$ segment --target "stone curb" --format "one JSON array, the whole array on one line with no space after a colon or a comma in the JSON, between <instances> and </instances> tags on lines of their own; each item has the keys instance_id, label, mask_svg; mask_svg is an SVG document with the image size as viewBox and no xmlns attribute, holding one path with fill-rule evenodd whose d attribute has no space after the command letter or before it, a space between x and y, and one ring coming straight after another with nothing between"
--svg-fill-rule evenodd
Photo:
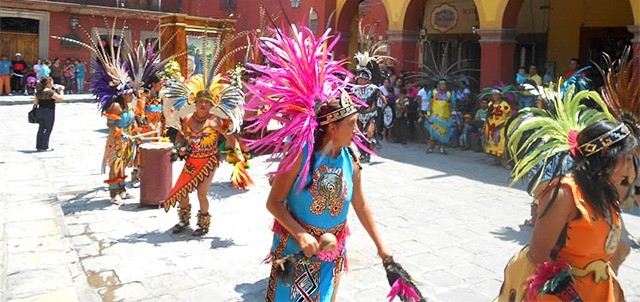
<instances>
[{"instance_id":1,"label":"stone curb","mask_svg":"<svg viewBox=\"0 0 640 302\"><path fill-rule=\"evenodd\" d=\"M28 105L33 104L33 100L1 100L0 98L0 106L22 105ZM66 100L63 102L68 103L92 103L96 102L96 98L92 98L88 99L74 99Z\"/></svg>"},{"instance_id":2,"label":"stone curb","mask_svg":"<svg viewBox=\"0 0 640 302\"><path fill-rule=\"evenodd\" d=\"M74 255L75 262L67 264L67 265L71 273L73 282L78 296L78 301L86 302L98 302L102 301L98 294L92 289L87 280L86 274L83 268L76 250L71 240L70 232L66 224L63 211L56 195L55 200L51 206L55 216L55 220L63 236L63 245L65 246L65 250L70 250Z\"/></svg>"}]
</instances>

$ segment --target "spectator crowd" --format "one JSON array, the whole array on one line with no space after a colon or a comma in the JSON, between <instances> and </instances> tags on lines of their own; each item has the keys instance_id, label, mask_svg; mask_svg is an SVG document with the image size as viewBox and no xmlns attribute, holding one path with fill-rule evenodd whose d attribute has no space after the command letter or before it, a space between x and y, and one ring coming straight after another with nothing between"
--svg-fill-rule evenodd
<instances>
[{"instance_id":1,"label":"spectator crowd","mask_svg":"<svg viewBox=\"0 0 640 302\"><path fill-rule=\"evenodd\" d=\"M9 60L8 54L1 54L0 67L0 93L3 95L30 95L36 93L36 84L42 79L48 77L53 78L54 84L65 85L65 94L85 93L86 62L77 59L67 58L66 59L56 58L49 60L38 59L32 66L22 58L22 54L18 52L14 54L13 60Z\"/></svg>"}]
</instances>

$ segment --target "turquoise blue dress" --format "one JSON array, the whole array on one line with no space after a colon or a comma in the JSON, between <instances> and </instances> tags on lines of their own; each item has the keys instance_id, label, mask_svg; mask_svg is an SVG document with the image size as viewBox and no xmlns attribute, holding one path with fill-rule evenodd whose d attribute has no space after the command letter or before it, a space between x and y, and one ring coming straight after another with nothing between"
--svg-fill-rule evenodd
<instances>
[{"instance_id":1,"label":"turquoise blue dress","mask_svg":"<svg viewBox=\"0 0 640 302\"><path fill-rule=\"evenodd\" d=\"M292 266L290 278L278 275L278 270L275 264L272 268L267 291L266 301L270 302L293 301L300 302L315 301L322 302L331 300L337 276L346 268L345 240L349 233L346 220L353 192L353 172L354 167L352 158L347 148L343 148L338 157L334 158L315 153L316 160L313 170L313 174L308 176L312 183L309 189L299 191L300 180L296 181L289 192L285 202L293 217L311 234L317 238L327 232L333 233L338 238L338 243L335 249L321 252L307 261L298 261ZM275 220L273 242L270 256L271 260L280 259L292 254L296 254L301 251L296 240ZM302 156L307 157L307 152Z\"/></svg>"}]
</instances>

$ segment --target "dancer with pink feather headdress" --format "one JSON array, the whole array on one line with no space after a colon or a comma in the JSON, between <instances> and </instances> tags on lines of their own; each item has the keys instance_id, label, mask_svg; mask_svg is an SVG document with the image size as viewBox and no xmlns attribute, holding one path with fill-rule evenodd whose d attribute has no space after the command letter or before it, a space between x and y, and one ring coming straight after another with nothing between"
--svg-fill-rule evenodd
<instances>
[{"instance_id":1,"label":"dancer with pink feather headdress","mask_svg":"<svg viewBox=\"0 0 640 302\"><path fill-rule=\"evenodd\" d=\"M342 65L343 61L335 61L330 52L338 41L337 37L330 37L328 31L316 38L310 29L292 25L290 30L273 29L274 38L262 38L260 49L271 66L249 65L260 75L247 87L253 96L246 106L248 111L269 108L261 114L253 117L252 131L264 131L272 119L284 125L260 139L249 143L248 148L259 153L272 152L272 156L282 159L273 179L271 191L267 200L267 208L275 217L272 249L267 260L272 267L265 301L331 301L335 299L341 273L347 268L345 243L349 230L346 220L350 203L363 226L377 247L378 254L385 264L399 273L400 266L393 262L392 254L380 237L363 193L360 166L354 151L349 147L353 142L361 146L364 138L357 126L357 107L364 104L347 92L352 75ZM419 290L411 283L407 273L393 275L394 293L410 301L420 301ZM318 241L327 242L327 236L336 239L326 246Z\"/></svg>"}]
</instances>

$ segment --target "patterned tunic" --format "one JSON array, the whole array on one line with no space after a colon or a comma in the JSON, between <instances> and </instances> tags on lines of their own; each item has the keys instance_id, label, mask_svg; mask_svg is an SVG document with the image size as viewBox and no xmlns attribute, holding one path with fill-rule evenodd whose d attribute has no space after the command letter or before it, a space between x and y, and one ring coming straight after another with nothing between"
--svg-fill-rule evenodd
<instances>
[{"instance_id":1,"label":"patterned tunic","mask_svg":"<svg viewBox=\"0 0 640 302\"><path fill-rule=\"evenodd\" d=\"M296 261L289 278L277 275L277 266L272 267L267 293L266 301L292 301L301 302L330 301L334 290L336 278L345 268L345 240L349 233L346 220L353 191L353 164L352 159L347 149L343 148L342 152L334 158L315 153L316 161L311 178L312 183L309 189L298 192L300 180L296 181L286 198L285 203L293 216L308 232L317 238L327 232L333 233L337 237L338 241L336 248L330 251L323 251L306 261L303 255L301 261ZM274 225L274 235L271 253L271 259L282 259L288 255L295 254L301 251L297 243L291 235L276 221ZM306 151L304 157L308 156Z\"/></svg>"},{"instance_id":2,"label":"patterned tunic","mask_svg":"<svg viewBox=\"0 0 640 302\"><path fill-rule=\"evenodd\" d=\"M191 148L181 173L173 188L164 204L165 210L179 202L196 189L200 183L206 179L219 166L218 141L219 132L208 126L199 131L194 131L189 125L192 118L188 119L183 126L183 133Z\"/></svg>"}]
</instances>

